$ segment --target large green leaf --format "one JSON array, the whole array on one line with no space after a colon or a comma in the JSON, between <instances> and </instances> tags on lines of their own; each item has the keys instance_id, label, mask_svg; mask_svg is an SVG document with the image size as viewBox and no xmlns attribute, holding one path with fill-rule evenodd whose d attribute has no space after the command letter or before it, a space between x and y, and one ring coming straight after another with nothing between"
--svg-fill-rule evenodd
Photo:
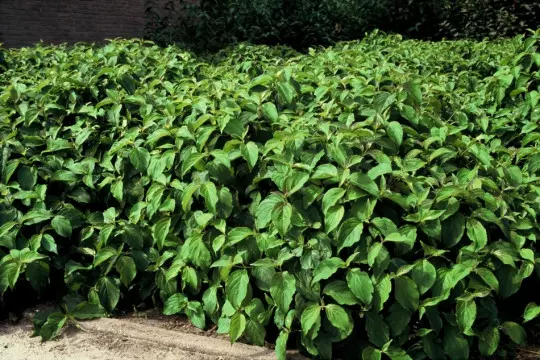
<instances>
[{"instance_id":1,"label":"large green leaf","mask_svg":"<svg viewBox=\"0 0 540 360\"><path fill-rule=\"evenodd\" d=\"M346 282L339 280L330 283L326 285L323 291L324 294L328 295L334 299L338 303L342 305L354 305L358 303L358 300L353 293L348 287Z\"/></svg>"},{"instance_id":2,"label":"large green leaf","mask_svg":"<svg viewBox=\"0 0 540 360\"><path fill-rule=\"evenodd\" d=\"M323 279L327 279L333 275L337 270L346 266L345 262L339 258L332 258L323 260L313 272L313 278L312 283L315 283Z\"/></svg>"},{"instance_id":3,"label":"large green leaf","mask_svg":"<svg viewBox=\"0 0 540 360\"><path fill-rule=\"evenodd\" d=\"M296 280L293 275L287 272L276 273L276 274L272 280L272 283L270 287L270 292L275 302L278 307L283 313L287 312L292 301L293 297L296 292Z\"/></svg>"},{"instance_id":4,"label":"large green leaf","mask_svg":"<svg viewBox=\"0 0 540 360\"><path fill-rule=\"evenodd\" d=\"M466 226L467 228L467 235L474 245L476 250L479 250L483 248L487 245L487 232L483 225L479 221L475 219L469 219Z\"/></svg>"},{"instance_id":5,"label":"large green leaf","mask_svg":"<svg viewBox=\"0 0 540 360\"><path fill-rule=\"evenodd\" d=\"M349 288L352 292L362 303L366 305L370 305L373 298L373 294L374 290L373 284L368 274L357 269L353 269L348 271L346 276L347 282Z\"/></svg>"},{"instance_id":6,"label":"large green leaf","mask_svg":"<svg viewBox=\"0 0 540 360\"><path fill-rule=\"evenodd\" d=\"M314 303L307 306L302 313L301 318L301 325L303 334L307 336L311 333L313 339L317 334L320 326L321 320L321 305Z\"/></svg>"},{"instance_id":7,"label":"large green leaf","mask_svg":"<svg viewBox=\"0 0 540 360\"><path fill-rule=\"evenodd\" d=\"M502 323L502 331L515 343L520 345L524 345L526 342L527 336L525 330L518 324L514 322L509 321Z\"/></svg>"},{"instance_id":8,"label":"large green leaf","mask_svg":"<svg viewBox=\"0 0 540 360\"><path fill-rule=\"evenodd\" d=\"M395 297L398 303L406 309L414 313L418 308L419 302L419 292L416 283L412 280L405 276L394 278L395 286Z\"/></svg>"},{"instance_id":9,"label":"large green leaf","mask_svg":"<svg viewBox=\"0 0 540 360\"><path fill-rule=\"evenodd\" d=\"M65 237L70 237L72 233L72 226L70 222L66 217L59 215L55 217L54 217L51 223L52 226L58 235Z\"/></svg>"},{"instance_id":10,"label":"large green leaf","mask_svg":"<svg viewBox=\"0 0 540 360\"><path fill-rule=\"evenodd\" d=\"M244 315L240 313L235 313L232 317L230 323L230 327L229 334L231 342L232 343L238 340L243 334L246 329L246 319Z\"/></svg>"},{"instance_id":11,"label":"large green leaf","mask_svg":"<svg viewBox=\"0 0 540 360\"><path fill-rule=\"evenodd\" d=\"M467 300L469 301L462 300L458 300L456 310L456 317L457 323L461 330L466 334L472 327L477 315L477 308L476 304L474 300Z\"/></svg>"},{"instance_id":12,"label":"large green leaf","mask_svg":"<svg viewBox=\"0 0 540 360\"><path fill-rule=\"evenodd\" d=\"M188 301L187 297L183 294L177 293L178 294L174 294L167 299L164 305L163 313L166 315L174 315L179 313L183 311L187 305Z\"/></svg>"},{"instance_id":13,"label":"large green leaf","mask_svg":"<svg viewBox=\"0 0 540 360\"><path fill-rule=\"evenodd\" d=\"M134 167L142 173L146 173L150 162L150 154L145 148L137 147L136 146L131 152L129 156L130 160Z\"/></svg>"},{"instance_id":14,"label":"large green leaf","mask_svg":"<svg viewBox=\"0 0 540 360\"><path fill-rule=\"evenodd\" d=\"M227 299L235 308L239 308L247 295L249 283L249 276L246 270L237 270L230 274L227 280L226 293Z\"/></svg>"},{"instance_id":15,"label":"large green leaf","mask_svg":"<svg viewBox=\"0 0 540 360\"><path fill-rule=\"evenodd\" d=\"M353 324L352 319L348 313L340 306L335 304L329 304L325 306L325 312L328 319L333 326L341 330L347 334L351 333L353 328Z\"/></svg>"},{"instance_id":16,"label":"large green leaf","mask_svg":"<svg viewBox=\"0 0 540 360\"><path fill-rule=\"evenodd\" d=\"M118 279L110 277L103 277L97 282L96 287L97 287L101 304L108 312L112 312L115 308L120 298L120 292L119 283Z\"/></svg>"},{"instance_id":17,"label":"large green leaf","mask_svg":"<svg viewBox=\"0 0 540 360\"><path fill-rule=\"evenodd\" d=\"M354 245L359 241L362 234L363 228L363 223L359 219L355 218L351 218L343 222L339 229L338 238L338 251L339 253L342 249L350 247Z\"/></svg>"},{"instance_id":18,"label":"large green leaf","mask_svg":"<svg viewBox=\"0 0 540 360\"><path fill-rule=\"evenodd\" d=\"M137 273L136 265L134 261L131 257L127 256L122 256L117 260L116 264L116 268L120 275L120 281L124 286L128 287L135 278Z\"/></svg>"},{"instance_id":19,"label":"large green leaf","mask_svg":"<svg viewBox=\"0 0 540 360\"><path fill-rule=\"evenodd\" d=\"M271 215L272 221L281 235L285 236L289 229L291 224L291 219L293 211L292 205L286 202L281 203L277 203L274 208Z\"/></svg>"}]
</instances>

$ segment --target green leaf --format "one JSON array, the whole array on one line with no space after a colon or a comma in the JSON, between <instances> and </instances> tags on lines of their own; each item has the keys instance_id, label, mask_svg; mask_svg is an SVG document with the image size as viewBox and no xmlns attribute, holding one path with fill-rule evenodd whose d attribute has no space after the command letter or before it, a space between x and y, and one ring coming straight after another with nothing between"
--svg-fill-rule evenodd
<instances>
[{"instance_id":1,"label":"green leaf","mask_svg":"<svg viewBox=\"0 0 540 360\"><path fill-rule=\"evenodd\" d=\"M122 256L117 260L116 264L116 268L120 276L120 280L123 285L127 287L131 284L131 282L135 279L137 271L136 266L134 261L131 257L127 256Z\"/></svg>"},{"instance_id":2,"label":"green leaf","mask_svg":"<svg viewBox=\"0 0 540 360\"><path fill-rule=\"evenodd\" d=\"M114 182L112 186L111 187L111 192L114 198L121 202L123 201L123 184L122 180L117 180L119 181Z\"/></svg>"},{"instance_id":3,"label":"green leaf","mask_svg":"<svg viewBox=\"0 0 540 360\"><path fill-rule=\"evenodd\" d=\"M153 232L153 237L159 249L163 248L166 238L169 233L171 224L171 220L169 217L165 217L161 219L154 225Z\"/></svg>"},{"instance_id":4,"label":"green leaf","mask_svg":"<svg viewBox=\"0 0 540 360\"><path fill-rule=\"evenodd\" d=\"M388 275L381 278L375 288L372 309L376 311L381 311L384 305L389 298L392 290L392 284L389 276Z\"/></svg>"},{"instance_id":5,"label":"green leaf","mask_svg":"<svg viewBox=\"0 0 540 360\"><path fill-rule=\"evenodd\" d=\"M44 290L49 286L49 275L50 271L49 266L46 262L40 261L35 261L27 265L25 272L27 281L29 281L32 287L37 291L41 293ZM0 277L2 276L0 269ZM0 279L0 284L3 283ZM2 285L0 285L1 289Z\"/></svg>"},{"instance_id":6,"label":"green leaf","mask_svg":"<svg viewBox=\"0 0 540 360\"><path fill-rule=\"evenodd\" d=\"M180 293L176 293L176 294L170 296L166 301L164 305L163 313L166 315L174 315L184 311L188 303L188 300L186 296Z\"/></svg>"},{"instance_id":7,"label":"green leaf","mask_svg":"<svg viewBox=\"0 0 540 360\"><path fill-rule=\"evenodd\" d=\"M198 280L197 273L194 268L193 268L189 266L184 266L182 272L182 285L184 290L186 286L192 287L190 288L196 290L197 290L198 286Z\"/></svg>"},{"instance_id":8,"label":"green leaf","mask_svg":"<svg viewBox=\"0 0 540 360\"><path fill-rule=\"evenodd\" d=\"M288 311L294 295L296 292L296 279L292 275L287 272L282 272L280 273L276 273L271 285L270 290L271 295L279 309L285 314Z\"/></svg>"},{"instance_id":9,"label":"green leaf","mask_svg":"<svg viewBox=\"0 0 540 360\"><path fill-rule=\"evenodd\" d=\"M47 251L51 252L55 254L58 254L57 250L57 246L52 236L48 234L44 234L41 240L41 246Z\"/></svg>"},{"instance_id":10,"label":"green leaf","mask_svg":"<svg viewBox=\"0 0 540 360\"><path fill-rule=\"evenodd\" d=\"M30 167L26 166L22 166L19 170L17 174L17 179L19 184L23 190L31 190L34 186L36 182L36 177L33 170Z\"/></svg>"},{"instance_id":11,"label":"green leaf","mask_svg":"<svg viewBox=\"0 0 540 360\"><path fill-rule=\"evenodd\" d=\"M206 326L206 321L203 309L201 303L197 301L191 301L190 303L189 301L185 310L186 314L189 318L193 325L200 329L204 329Z\"/></svg>"},{"instance_id":12,"label":"green leaf","mask_svg":"<svg viewBox=\"0 0 540 360\"><path fill-rule=\"evenodd\" d=\"M227 236L228 240L227 245L231 246L238 243L242 241L250 236L253 236L254 234L252 230L246 227L239 227L233 229L229 232Z\"/></svg>"},{"instance_id":13,"label":"green leaf","mask_svg":"<svg viewBox=\"0 0 540 360\"><path fill-rule=\"evenodd\" d=\"M524 323L530 321L534 319L540 315L540 306L536 305L537 304L532 302L527 305L523 315L524 321L523 320Z\"/></svg>"},{"instance_id":14,"label":"green leaf","mask_svg":"<svg viewBox=\"0 0 540 360\"><path fill-rule=\"evenodd\" d=\"M246 323L245 335L249 342L259 346L264 346L265 342L266 331L263 325L262 325L257 321L252 319L248 319Z\"/></svg>"},{"instance_id":15,"label":"green leaf","mask_svg":"<svg viewBox=\"0 0 540 360\"><path fill-rule=\"evenodd\" d=\"M21 265L14 261L5 261L2 263L0 263L0 295L2 295L8 287L13 289L18 280L21 269Z\"/></svg>"},{"instance_id":16,"label":"green leaf","mask_svg":"<svg viewBox=\"0 0 540 360\"><path fill-rule=\"evenodd\" d=\"M412 318L412 313L406 309L402 307L398 302L393 302L389 309L389 314L386 318L386 322L388 323L393 337L397 337L407 331Z\"/></svg>"},{"instance_id":17,"label":"green leaf","mask_svg":"<svg viewBox=\"0 0 540 360\"><path fill-rule=\"evenodd\" d=\"M386 349L386 353L390 358L392 360L413 360L413 358L408 355L403 349L397 348L391 348L387 350Z\"/></svg>"},{"instance_id":18,"label":"green leaf","mask_svg":"<svg viewBox=\"0 0 540 360\"><path fill-rule=\"evenodd\" d=\"M339 280L330 283L326 285L323 291L324 294L328 295L334 299L338 303L342 305L356 305L359 301L348 287L346 282Z\"/></svg>"},{"instance_id":19,"label":"green leaf","mask_svg":"<svg viewBox=\"0 0 540 360\"><path fill-rule=\"evenodd\" d=\"M131 152L129 157L131 162L136 169L140 172L144 174L146 174L150 161L150 154L145 148L137 147L131 151Z\"/></svg>"},{"instance_id":20,"label":"green leaf","mask_svg":"<svg viewBox=\"0 0 540 360\"><path fill-rule=\"evenodd\" d=\"M420 294L424 294L432 287L435 282L436 278L436 270L434 266L427 260L421 260L414 265L412 272L412 279L416 284L420 293Z\"/></svg>"},{"instance_id":21,"label":"green leaf","mask_svg":"<svg viewBox=\"0 0 540 360\"><path fill-rule=\"evenodd\" d=\"M334 257L332 258L323 260L316 268L313 273L313 278L312 283L313 285L321 280L330 278L337 270L341 268L345 268L345 262L339 258Z\"/></svg>"},{"instance_id":22,"label":"green leaf","mask_svg":"<svg viewBox=\"0 0 540 360\"><path fill-rule=\"evenodd\" d=\"M45 323L41 328L40 333L43 341L47 341L57 337L60 333L61 330L65 324L67 320L67 316L59 312L56 312L49 315Z\"/></svg>"},{"instance_id":23,"label":"green leaf","mask_svg":"<svg viewBox=\"0 0 540 360\"><path fill-rule=\"evenodd\" d=\"M380 360L382 359L382 355L381 351L370 346L369 346L365 348L362 353L362 360Z\"/></svg>"},{"instance_id":24,"label":"green leaf","mask_svg":"<svg viewBox=\"0 0 540 360\"><path fill-rule=\"evenodd\" d=\"M259 153L258 146L253 142L251 141L241 147L241 153L244 159L248 162L249 168L251 170L254 168L257 162Z\"/></svg>"},{"instance_id":25,"label":"green leaf","mask_svg":"<svg viewBox=\"0 0 540 360\"><path fill-rule=\"evenodd\" d=\"M52 216L50 212L49 211L41 210L30 210L22 217L21 222L25 225L32 225L37 224L50 219Z\"/></svg>"},{"instance_id":26,"label":"green leaf","mask_svg":"<svg viewBox=\"0 0 540 360\"><path fill-rule=\"evenodd\" d=\"M456 317L457 323L462 332L466 334L470 331L476 318L477 314L477 308L476 304L474 300L462 301L464 300L458 300L456 310Z\"/></svg>"},{"instance_id":27,"label":"green leaf","mask_svg":"<svg viewBox=\"0 0 540 360\"><path fill-rule=\"evenodd\" d=\"M330 164L322 164L316 168L315 171L312 176L312 179L318 180L325 179L336 178L338 175L338 170L334 165Z\"/></svg>"},{"instance_id":28,"label":"green leaf","mask_svg":"<svg viewBox=\"0 0 540 360\"><path fill-rule=\"evenodd\" d=\"M96 267L100 265L111 258L117 255L117 250L113 248L109 247L105 247L98 251L94 259L93 266Z\"/></svg>"},{"instance_id":29,"label":"green leaf","mask_svg":"<svg viewBox=\"0 0 540 360\"><path fill-rule=\"evenodd\" d=\"M277 122L278 120L278 112L276 106L272 103L267 102L262 105L262 112L265 117L272 122Z\"/></svg>"},{"instance_id":30,"label":"green leaf","mask_svg":"<svg viewBox=\"0 0 540 360\"><path fill-rule=\"evenodd\" d=\"M263 74L253 79L249 84L249 88L251 88L260 85L266 85L273 81L273 77L267 74Z\"/></svg>"},{"instance_id":31,"label":"green leaf","mask_svg":"<svg viewBox=\"0 0 540 360\"><path fill-rule=\"evenodd\" d=\"M232 344L240 338L244 332L246 328L246 319L244 315L240 313L235 313L231 318L229 334L231 342Z\"/></svg>"},{"instance_id":32,"label":"green leaf","mask_svg":"<svg viewBox=\"0 0 540 360\"><path fill-rule=\"evenodd\" d=\"M92 319L104 317L106 314L104 308L98 304L94 304L89 302L84 302L76 306L71 315L77 319L82 320Z\"/></svg>"},{"instance_id":33,"label":"green leaf","mask_svg":"<svg viewBox=\"0 0 540 360\"><path fill-rule=\"evenodd\" d=\"M230 274L227 280L226 293L227 300L236 308L239 308L247 295L249 283L249 276L246 270L236 270Z\"/></svg>"},{"instance_id":34,"label":"green leaf","mask_svg":"<svg viewBox=\"0 0 540 360\"><path fill-rule=\"evenodd\" d=\"M458 244L462 238L465 230L465 218L461 214L457 213L457 214L451 216L442 223L442 239L445 245L450 248Z\"/></svg>"},{"instance_id":35,"label":"green leaf","mask_svg":"<svg viewBox=\"0 0 540 360\"><path fill-rule=\"evenodd\" d=\"M370 169L367 174L368 175L370 179L374 180L379 177L381 176L392 172L392 168L390 164L388 163L380 163L380 164Z\"/></svg>"},{"instance_id":36,"label":"green leaf","mask_svg":"<svg viewBox=\"0 0 540 360\"><path fill-rule=\"evenodd\" d=\"M363 228L363 223L357 218L350 218L343 222L339 229L338 236L338 254L342 249L350 247L354 245L359 242L362 234Z\"/></svg>"},{"instance_id":37,"label":"green leaf","mask_svg":"<svg viewBox=\"0 0 540 360\"><path fill-rule=\"evenodd\" d=\"M345 195L346 191L346 190L338 188L332 188L334 189L327 190L322 200L322 209L324 214L326 214L330 208L337 204L338 201Z\"/></svg>"},{"instance_id":38,"label":"green leaf","mask_svg":"<svg viewBox=\"0 0 540 360\"><path fill-rule=\"evenodd\" d=\"M193 264L202 268L207 269L211 264L212 256L210 252L205 243L201 234L194 234L188 238L182 247L181 254L184 259L189 259Z\"/></svg>"},{"instance_id":39,"label":"green leaf","mask_svg":"<svg viewBox=\"0 0 540 360\"><path fill-rule=\"evenodd\" d=\"M371 343L378 347L382 347L390 340L389 335L389 330L388 326L380 314L370 311L366 315L365 329L368 335L369 339Z\"/></svg>"},{"instance_id":40,"label":"green leaf","mask_svg":"<svg viewBox=\"0 0 540 360\"><path fill-rule=\"evenodd\" d=\"M283 83L279 83L277 88L279 96L283 99L284 103L288 105L289 104L291 103L294 98L296 94L296 90L294 88L290 83L286 82L281 82Z\"/></svg>"},{"instance_id":41,"label":"green leaf","mask_svg":"<svg viewBox=\"0 0 540 360\"><path fill-rule=\"evenodd\" d=\"M443 339L444 349L450 358L453 359L465 360L469 359L469 344L467 340L460 332L458 328L451 326L445 327L444 335Z\"/></svg>"},{"instance_id":42,"label":"green leaf","mask_svg":"<svg viewBox=\"0 0 540 360\"><path fill-rule=\"evenodd\" d=\"M487 245L487 232L483 225L477 220L472 218L467 220L466 226L467 230L467 235L473 243L476 250L479 250L483 248Z\"/></svg>"},{"instance_id":43,"label":"green leaf","mask_svg":"<svg viewBox=\"0 0 540 360\"><path fill-rule=\"evenodd\" d=\"M488 327L482 331L479 336L479 340L478 347L481 354L485 356L492 356L497 349L500 341L500 335L499 330L495 327Z\"/></svg>"},{"instance_id":44,"label":"green leaf","mask_svg":"<svg viewBox=\"0 0 540 360\"><path fill-rule=\"evenodd\" d=\"M196 153L192 153L182 162L181 171L182 176L185 176L188 171L200 161L204 159L205 155L203 154Z\"/></svg>"},{"instance_id":45,"label":"green leaf","mask_svg":"<svg viewBox=\"0 0 540 360\"><path fill-rule=\"evenodd\" d=\"M343 331L347 335L351 333L353 329L352 319L348 313L340 306L335 304L329 304L325 306L325 312L328 319L333 326Z\"/></svg>"},{"instance_id":46,"label":"green leaf","mask_svg":"<svg viewBox=\"0 0 540 360\"><path fill-rule=\"evenodd\" d=\"M276 341L275 350L276 355L278 360L286 360L286 354L287 344L289 336L289 332L285 331L281 331Z\"/></svg>"},{"instance_id":47,"label":"green leaf","mask_svg":"<svg viewBox=\"0 0 540 360\"><path fill-rule=\"evenodd\" d=\"M295 193L300 190L309 179L309 174L305 172L301 171L294 171L292 175L288 177L285 183L285 189L287 193L289 196Z\"/></svg>"},{"instance_id":48,"label":"green leaf","mask_svg":"<svg viewBox=\"0 0 540 360\"><path fill-rule=\"evenodd\" d=\"M14 221L9 221L0 226L0 237L4 236L5 235L16 226L18 225L18 223Z\"/></svg>"},{"instance_id":49,"label":"green leaf","mask_svg":"<svg viewBox=\"0 0 540 360\"><path fill-rule=\"evenodd\" d=\"M470 274L472 270L471 264L467 263L461 263L453 266L451 270L446 273L443 282L443 291L448 292L456 286L459 282Z\"/></svg>"},{"instance_id":50,"label":"green leaf","mask_svg":"<svg viewBox=\"0 0 540 360\"><path fill-rule=\"evenodd\" d=\"M409 94L417 106L422 104L422 93L420 87L417 83L410 81L403 85L404 90Z\"/></svg>"},{"instance_id":51,"label":"green leaf","mask_svg":"<svg viewBox=\"0 0 540 360\"><path fill-rule=\"evenodd\" d=\"M499 292L499 283L496 276L495 276L491 270L484 268L476 268L475 270L476 274L482 278L482 279L489 287L497 292Z\"/></svg>"},{"instance_id":52,"label":"green leaf","mask_svg":"<svg viewBox=\"0 0 540 360\"><path fill-rule=\"evenodd\" d=\"M383 243L375 242L370 247L368 251L368 256L367 258L368 264L371 268L374 265L375 261L379 255L384 246L383 247Z\"/></svg>"},{"instance_id":53,"label":"green leaf","mask_svg":"<svg viewBox=\"0 0 540 360\"><path fill-rule=\"evenodd\" d=\"M356 297L361 300L364 305L370 305L372 301L373 297L374 288L370 278L368 274L357 269L352 269L348 271L346 277L347 283L349 288Z\"/></svg>"},{"instance_id":54,"label":"green leaf","mask_svg":"<svg viewBox=\"0 0 540 360\"><path fill-rule=\"evenodd\" d=\"M349 181L354 185L358 187L366 192L371 195L378 198L380 194L379 193L379 189L376 183L367 175L359 173L355 173L350 176Z\"/></svg>"},{"instance_id":55,"label":"green leaf","mask_svg":"<svg viewBox=\"0 0 540 360\"><path fill-rule=\"evenodd\" d=\"M511 340L515 343L519 345L525 345L527 336L525 330L518 324L514 322L509 321L502 323L502 329L505 334L510 337Z\"/></svg>"},{"instance_id":56,"label":"green leaf","mask_svg":"<svg viewBox=\"0 0 540 360\"><path fill-rule=\"evenodd\" d=\"M120 298L120 294L119 283L118 279L114 278L107 277L103 277L97 282L96 286L98 290L99 297L101 304L108 312L112 312L116 306Z\"/></svg>"},{"instance_id":57,"label":"green leaf","mask_svg":"<svg viewBox=\"0 0 540 360\"><path fill-rule=\"evenodd\" d=\"M256 213L256 219L255 223L257 228L261 229L265 227L269 224L272 219L273 211L277 204L283 202L283 197L275 194L270 194L266 199L261 202L257 208Z\"/></svg>"},{"instance_id":58,"label":"green leaf","mask_svg":"<svg viewBox=\"0 0 540 360\"><path fill-rule=\"evenodd\" d=\"M33 262L37 260L45 259L48 258L44 255L40 254L35 251L28 251L28 249L25 249L20 252L20 255L19 260L21 264L28 264ZM13 249L10 254L15 257Z\"/></svg>"},{"instance_id":59,"label":"green leaf","mask_svg":"<svg viewBox=\"0 0 540 360\"><path fill-rule=\"evenodd\" d=\"M66 217L59 215L54 217L51 223L51 224L53 228L60 236L68 238L71 237L72 231L72 226L70 222Z\"/></svg>"},{"instance_id":60,"label":"green leaf","mask_svg":"<svg viewBox=\"0 0 540 360\"><path fill-rule=\"evenodd\" d=\"M399 148L403 140L403 129L400 123L393 121L388 124L387 133L388 135L392 141L396 146L396 148Z\"/></svg>"},{"instance_id":61,"label":"green leaf","mask_svg":"<svg viewBox=\"0 0 540 360\"><path fill-rule=\"evenodd\" d=\"M406 309L414 313L418 308L419 302L419 292L416 283L412 280L407 277L403 276L394 279L395 285L395 296L398 303Z\"/></svg>"},{"instance_id":62,"label":"green leaf","mask_svg":"<svg viewBox=\"0 0 540 360\"><path fill-rule=\"evenodd\" d=\"M286 202L282 202L276 204L271 215L272 221L281 235L285 236L289 229L291 224L291 219L293 211L292 205Z\"/></svg>"},{"instance_id":63,"label":"green leaf","mask_svg":"<svg viewBox=\"0 0 540 360\"><path fill-rule=\"evenodd\" d=\"M335 205L335 206L330 207L327 211L325 215L325 227L326 233L329 233L338 227L340 223L343 218L345 211L343 206L339 205Z\"/></svg>"},{"instance_id":64,"label":"green leaf","mask_svg":"<svg viewBox=\"0 0 540 360\"><path fill-rule=\"evenodd\" d=\"M214 314L215 314L218 309L217 287L215 286L211 286L203 293L202 297L203 305L203 309L210 317Z\"/></svg>"},{"instance_id":65,"label":"green leaf","mask_svg":"<svg viewBox=\"0 0 540 360\"><path fill-rule=\"evenodd\" d=\"M218 194L217 189L214 183L210 182L206 182L202 184L201 189L201 193L205 200L206 207L212 214L216 214L217 210L216 205L217 207L218 199Z\"/></svg>"},{"instance_id":66,"label":"green leaf","mask_svg":"<svg viewBox=\"0 0 540 360\"><path fill-rule=\"evenodd\" d=\"M312 330L313 334L310 338L314 338L317 334L320 326L321 320L321 306L316 303L312 303L305 308L301 315L301 326L303 334L307 336Z\"/></svg>"}]
</instances>

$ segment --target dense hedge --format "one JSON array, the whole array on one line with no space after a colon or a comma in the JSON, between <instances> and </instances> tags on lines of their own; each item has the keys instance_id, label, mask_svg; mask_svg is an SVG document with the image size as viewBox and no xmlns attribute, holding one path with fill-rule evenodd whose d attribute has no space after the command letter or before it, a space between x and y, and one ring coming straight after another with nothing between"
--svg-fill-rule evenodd
<instances>
[{"instance_id":1,"label":"dense hedge","mask_svg":"<svg viewBox=\"0 0 540 360\"><path fill-rule=\"evenodd\" d=\"M269 45L280 44L302 49L316 45L328 45L339 41L360 39L369 31L376 29L421 39L466 38L478 39L511 36L525 32L529 28L535 29L540 27L540 2L535 0L307 0L174 0L166 2L150 0L147 4L147 37L162 44L179 42L197 51L215 50L240 41Z\"/></svg>"},{"instance_id":2,"label":"dense hedge","mask_svg":"<svg viewBox=\"0 0 540 360\"><path fill-rule=\"evenodd\" d=\"M163 49L145 41L113 42L105 46L37 47L6 51L7 70L0 78L0 289L6 312L26 299L56 299L60 306L55 312L36 315L36 333L47 339L57 336L64 325L129 309L163 305L165 314L185 313L198 328L215 324L234 341L244 339L255 344L274 343L281 360L286 347L299 347L312 356L373 359L465 359L477 354L504 354L506 343L524 344L526 335L520 324L538 315L538 214L540 210L540 52L540 34L498 42L417 42L374 33L363 40L301 55L289 49L241 45L202 60L173 46Z\"/></svg>"}]
</instances>

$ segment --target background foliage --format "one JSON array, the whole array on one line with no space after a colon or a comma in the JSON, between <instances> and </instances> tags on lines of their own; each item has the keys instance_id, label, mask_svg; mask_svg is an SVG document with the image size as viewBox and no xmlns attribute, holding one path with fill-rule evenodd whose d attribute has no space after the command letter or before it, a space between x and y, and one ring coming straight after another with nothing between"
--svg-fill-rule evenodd
<instances>
[{"instance_id":1,"label":"background foliage","mask_svg":"<svg viewBox=\"0 0 540 360\"><path fill-rule=\"evenodd\" d=\"M203 59L176 47L161 48L145 41L117 41L101 47L86 45L26 48L6 51L6 71L0 77L0 290L4 314L29 301L54 299L59 307L51 313L40 313L35 317L36 333L46 339L56 337L64 326L85 319L154 306L162 307L165 314L185 314L201 329L214 324L233 341L244 340L256 344L275 343L277 356L283 360L286 347L299 347L310 356L374 359L465 359L478 355L504 355L509 343L525 344L527 335L521 323L534 322L540 311L537 287L540 267L536 241L540 234L540 109L540 36L538 32L526 38L492 42L459 41L430 43L374 33L362 40L301 54L284 47L240 45Z\"/></svg>"},{"instance_id":2,"label":"background foliage","mask_svg":"<svg viewBox=\"0 0 540 360\"><path fill-rule=\"evenodd\" d=\"M328 45L341 40L350 40L362 38L366 32L375 29L397 33L410 37L427 39L456 38L469 38L478 39L511 36L540 27L540 2L533 0L323 0L280 0L276 1L264 0L175 0L164 3L152 0L148 2L147 37L162 44L178 42L198 51L212 51L237 42L247 41L260 44L281 44L303 49L315 45Z\"/></svg>"}]
</instances>

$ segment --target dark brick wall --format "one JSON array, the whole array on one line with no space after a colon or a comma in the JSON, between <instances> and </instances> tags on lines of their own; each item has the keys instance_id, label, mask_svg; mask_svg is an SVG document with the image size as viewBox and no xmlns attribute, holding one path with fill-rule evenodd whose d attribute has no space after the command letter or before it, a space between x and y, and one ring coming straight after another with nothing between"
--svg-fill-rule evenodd
<instances>
[{"instance_id":1,"label":"dark brick wall","mask_svg":"<svg viewBox=\"0 0 540 360\"><path fill-rule=\"evenodd\" d=\"M6 47L18 47L31 45L42 40L48 43L75 42L80 41L93 42L116 37L126 38L141 37L144 31L145 19L145 0L0 0L0 40Z\"/></svg>"}]
</instances>

